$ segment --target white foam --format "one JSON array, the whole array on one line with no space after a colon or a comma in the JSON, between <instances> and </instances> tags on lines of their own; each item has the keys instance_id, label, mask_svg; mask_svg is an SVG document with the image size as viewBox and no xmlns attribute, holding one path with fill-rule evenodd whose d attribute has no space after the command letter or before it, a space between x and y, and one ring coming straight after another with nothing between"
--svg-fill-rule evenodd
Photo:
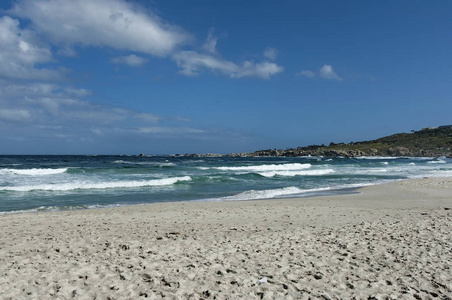
<instances>
[{"instance_id":1,"label":"white foam","mask_svg":"<svg viewBox=\"0 0 452 300\"><path fill-rule=\"evenodd\" d=\"M358 157L354 157L355 159L359 159L374 160L392 160L400 158L401 157L393 157L377 156L362 156Z\"/></svg>"},{"instance_id":2,"label":"white foam","mask_svg":"<svg viewBox=\"0 0 452 300\"><path fill-rule=\"evenodd\" d=\"M102 205L98 204L90 205L63 206L41 206L36 208L20 210L8 211L0 212L0 215L7 215L23 213L29 213L50 212L63 211L74 210L91 209L110 208L121 207L133 205L143 205L141 204L121 204L115 203L117 204L110 204Z\"/></svg>"},{"instance_id":3,"label":"white foam","mask_svg":"<svg viewBox=\"0 0 452 300\"><path fill-rule=\"evenodd\" d=\"M254 172L275 171L279 171L300 170L307 169L311 167L311 164L289 163L291 164L278 164L256 165L249 166L227 167L217 167L213 168L216 169L226 171L245 171Z\"/></svg>"},{"instance_id":4,"label":"white foam","mask_svg":"<svg viewBox=\"0 0 452 300\"><path fill-rule=\"evenodd\" d=\"M348 189L352 189L372 185L380 183L379 181L375 183L351 184L333 187L329 187L309 189L303 189L293 186L278 189L264 190L252 190L243 192L236 195L218 198L212 199L206 199L201 201L237 201L252 200L263 199L282 198L286 198L292 196L296 197L305 194L321 192L335 190Z\"/></svg>"},{"instance_id":5,"label":"white foam","mask_svg":"<svg viewBox=\"0 0 452 300\"><path fill-rule=\"evenodd\" d=\"M265 177L284 176L290 177L297 176L319 176L333 173L336 172L332 169L324 169L320 170L316 170L296 171L279 171L261 172L257 173Z\"/></svg>"},{"instance_id":6,"label":"white foam","mask_svg":"<svg viewBox=\"0 0 452 300\"><path fill-rule=\"evenodd\" d=\"M165 167L176 166L176 164L175 163L167 162L135 162L119 160L117 160L113 162L119 164L124 164L143 165L148 165L161 167Z\"/></svg>"},{"instance_id":7,"label":"white foam","mask_svg":"<svg viewBox=\"0 0 452 300\"><path fill-rule=\"evenodd\" d=\"M0 169L0 174L8 174L21 175L34 176L51 175L64 173L69 169L67 168L62 168L54 169L46 168L44 169L35 168L31 169Z\"/></svg>"},{"instance_id":8,"label":"white foam","mask_svg":"<svg viewBox=\"0 0 452 300\"><path fill-rule=\"evenodd\" d=\"M280 197L290 195L304 193L308 192L310 190L305 190L292 186L278 189L266 190L259 190L261 191L252 190L240 193L236 195L220 198L220 200L224 200L228 201L235 200L244 200L263 199L267 199ZM323 189L315 189L315 191L319 191L329 189L327 188Z\"/></svg>"},{"instance_id":9,"label":"white foam","mask_svg":"<svg viewBox=\"0 0 452 300\"><path fill-rule=\"evenodd\" d=\"M440 157L436 160L430 161L427 163L432 164L443 164L447 163L447 161L446 157L442 156L444 157Z\"/></svg>"},{"instance_id":10,"label":"white foam","mask_svg":"<svg viewBox=\"0 0 452 300\"><path fill-rule=\"evenodd\" d=\"M76 182L57 184L45 184L26 186L0 187L0 191L15 191L26 192L35 190L50 191L62 191L77 190L100 189L123 188L136 188L141 187L160 186L171 185L179 182L192 180L190 176L185 176L183 177L179 177L160 179L137 181L124 181L102 182L98 183L80 182Z\"/></svg>"}]
</instances>

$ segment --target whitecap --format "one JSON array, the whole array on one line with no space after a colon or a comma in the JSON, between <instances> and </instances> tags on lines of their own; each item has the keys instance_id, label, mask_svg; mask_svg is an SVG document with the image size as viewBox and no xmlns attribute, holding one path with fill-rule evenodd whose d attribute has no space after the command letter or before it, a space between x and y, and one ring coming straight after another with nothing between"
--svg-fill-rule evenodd
<instances>
[{"instance_id":1,"label":"whitecap","mask_svg":"<svg viewBox=\"0 0 452 300\"><path fill-rule=\"evenodd\" d=\"M290 164L278 164L256 165L247 166L227 167L214 167L214 169L216 169L224 171L245 171L254 172L275 171L279 171L300 170L307 169L311 167L311 164L307 163L308 164L292 163Z\"/></svg>"},{"instance_id":2,"label":"whitecap","mask_svg":"<svg viewBox=\"0 0 452 300\"><path fill-rule=\"evenodd\" d=\"M175 165L177 164L166 161L168 162L138 162L119 160L117 160L112 163L123 164L142 165L147 165L161 167L168 167L177 166Z\"/></svg>"},{"instance_id":3,"label":"whitecap","mask_svg":"<svg viewBox=\"0 0 452 300\"><path fill-rule=\"evenodd\" d=\"M22 175L33 176L52 175L64 173L68 170L68 168L64 168L52 169L48 168L44 169L32 168L34 169L0 169L0 174L7 174Z\"/></svg>"},{"instance_id":4,"label":"whitecap","mask_svg":"<svg viewBox=\"0 0 452 300\"><path fill-rule=\"evenodd\" d=\"M336 172L332 169L324 169L320 170L316 170L298 171L279 171L261 172L257 173L265 177L284 176L290 177L297 176L318 176L330 174Z\"/></svg>"},{"instance_id":5,"label":"whitecap","mask_svg":"<svg viewBox=\"0 0 452 300\"><path fill-rule=\"evenodd\" d=\"M135 188L144 187L161 186L172 185L179 182L188 181L192 180L190 176L186 176L182 177L177 177L160 179L137 181L120 181L92 183L88 182L76 182L56 184L44 184L36 185L18 186L0 187L0 191L14 191L25 192L37 190L46 191L60 191L79 190L102 189L127 188Z\"/></svg>"},{"instance_id":6,"label":"whitecap","mask_svg":"<svg viewBox=\"0 0 452 300\"><path fill-rule=\"evenodd\" d=\"M401 157L393 157L377 156L361 156L359 157L354 157L355 159L372 160L392 160L400 158Z\"/></svg>"}]
</instances>

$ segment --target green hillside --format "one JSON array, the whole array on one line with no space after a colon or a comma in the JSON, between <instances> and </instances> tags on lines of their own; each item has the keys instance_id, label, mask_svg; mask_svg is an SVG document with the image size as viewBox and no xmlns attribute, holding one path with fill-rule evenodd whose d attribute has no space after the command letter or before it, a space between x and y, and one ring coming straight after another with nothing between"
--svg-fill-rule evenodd
<instances>
[{"instance_id":1,"label":"green hillside","mask_svg":"<svg viewBox=\"0 0 452 300\"><path fill-rule=\"evenodd\" d=\"M280 150L263 150L250 153L251 156L305 156L310 155L315 156L319 155L326 156L344 156L348 157L363 156L425 156L434 157L443 156L452 157L452 126L441 126L437 128L427 128L409 133L400 133L384 137L375 140L347 143L340 143L338 144L332 143L328 146L322 145L316 145Z\"/></svg>"}]
</instances>

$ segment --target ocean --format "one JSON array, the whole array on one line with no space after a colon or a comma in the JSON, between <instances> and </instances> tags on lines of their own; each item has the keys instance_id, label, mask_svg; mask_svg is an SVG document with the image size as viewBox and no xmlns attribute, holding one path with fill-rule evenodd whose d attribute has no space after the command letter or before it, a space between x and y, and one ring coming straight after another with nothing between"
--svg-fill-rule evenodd
<instances>
[{"instance_id":1,"label":"ocean","mask_svg":"<svg viewBox=\"0 0 452 300\"><path fill-rule=\"evenodd\" d=\"M52 211L78 209L86 209L160 202L181 201L236 201L245 200L311 196L331 194L349 193L359 187L404 179L427 177L452 177L452 159L441 158L414 158L374 157L351 158L304 157L214 157L134 156L20 156L6 155L0 157L0 214L24 212Z\"/></svg>"}]
</instances>

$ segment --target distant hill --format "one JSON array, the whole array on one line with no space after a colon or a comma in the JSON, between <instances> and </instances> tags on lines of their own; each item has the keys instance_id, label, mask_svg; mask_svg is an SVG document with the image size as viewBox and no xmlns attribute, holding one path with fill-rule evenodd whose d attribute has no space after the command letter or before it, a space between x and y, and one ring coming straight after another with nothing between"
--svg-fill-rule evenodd
<instances>
[{"instance_id":1,"label":"distant hill","mask_svg":"<svg viewBox=\"0 0 452 300\"><path fill-rule=\"evenodd\" d=\"M441 156L452 157L452 125L448 125L431 128L427 128L409 133L400 133L384 137L375 140L347 143L342 143L336 144L331 142L329 146L321 145L312 145L304 147L293 148L282 150L271 149L267 150L260 150L246 155L248 156L334 156L354 157L361 156L392 156L437 157ZM238 154L235 156L244 156L244 154Z\"/></svg>"}]
</instances>

